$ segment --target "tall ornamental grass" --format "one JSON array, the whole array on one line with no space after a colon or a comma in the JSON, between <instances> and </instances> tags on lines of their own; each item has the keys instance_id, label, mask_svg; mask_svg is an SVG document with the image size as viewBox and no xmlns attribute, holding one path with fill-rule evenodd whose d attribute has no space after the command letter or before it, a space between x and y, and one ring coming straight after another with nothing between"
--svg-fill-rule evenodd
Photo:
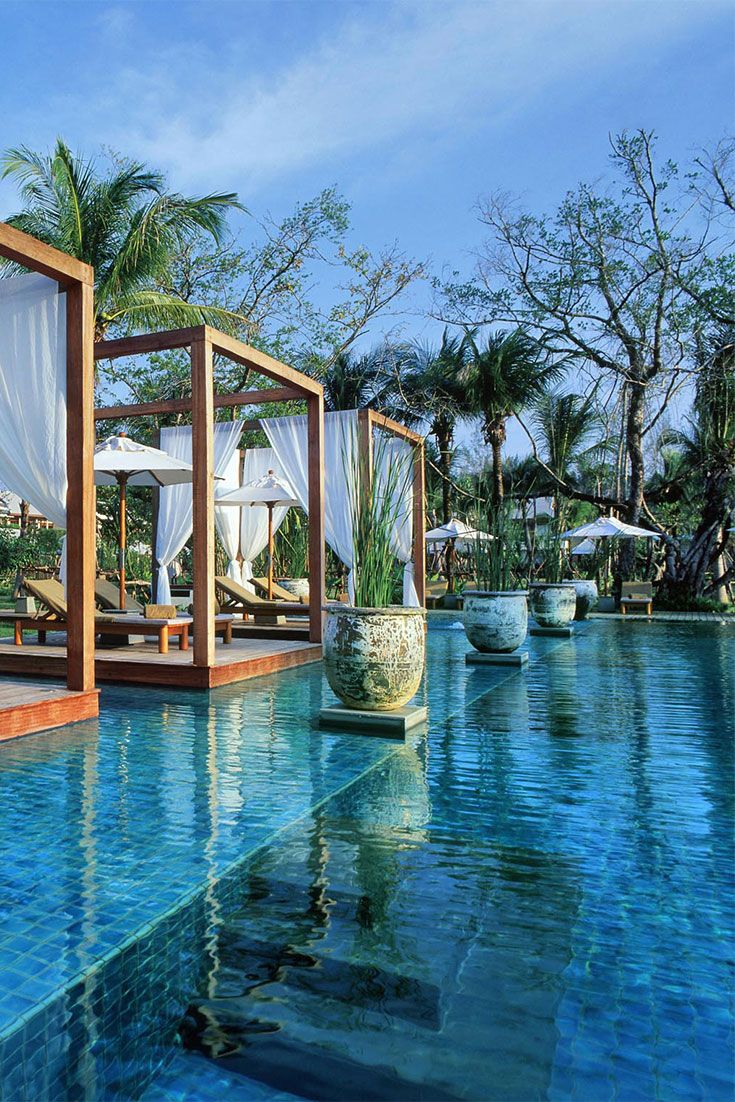
<instances>
[{"instance_id":1,"label":"tall ornamental grass","mask_svg":"<svg viewBox=\"0 0 735 1102\"><path fill-rule=\"evenodd\" d=\"M349 455L345 456L345 465L350 472L349 501L352 524L354 601L357 608L385 608L393 604L398 559L395 550L398 527L406 521L406 510L411 508L410 489L413 466L408 458L398 454L384 434L378 434L375 441L372 471L368 456L361 453L354 442Z\"/></svg>"}]
</instances>

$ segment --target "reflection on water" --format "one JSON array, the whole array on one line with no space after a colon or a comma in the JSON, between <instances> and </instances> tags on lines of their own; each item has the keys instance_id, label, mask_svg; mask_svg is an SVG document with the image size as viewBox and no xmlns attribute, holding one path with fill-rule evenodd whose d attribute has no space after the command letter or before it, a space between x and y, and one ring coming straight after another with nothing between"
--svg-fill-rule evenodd
<instances>
[{"instance_id":1,"label":"reflection on water","mask_svg":"<svg viewBox=\"0 0 735 1102\"><path fill-rule=\"evenodd\" d=\"M730 1021L727 1003L731 902L735 632L712 625L676 627L592 622L569 641L530 640L531 664L524 672L465 666L462 632L429 631L426 700L431 715L428 735L405 745L317 731L307 721L328 697L317 667L206 695L109 692L107 719L80 727L76 739L55 735L18 743L0 763L0 796L7 811L0 876L0 1014L17 1015L26 986L17 962L34 974L33 999L57 992L45 1010L0 1043L3 1098L271 1098L280 1094L319 1099L731 1098Z\"/></svg>"}]
</instances>

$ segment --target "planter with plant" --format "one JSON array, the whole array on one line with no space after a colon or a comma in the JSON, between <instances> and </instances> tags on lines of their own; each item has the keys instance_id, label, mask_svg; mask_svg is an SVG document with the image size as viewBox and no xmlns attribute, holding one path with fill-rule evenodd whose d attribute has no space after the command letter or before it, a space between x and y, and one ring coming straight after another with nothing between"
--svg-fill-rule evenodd
<instances>
[{"instance_id":1,"label":"planter with plant","mask_svg":"<svg viewBox=\"0 0 735 1102\"><path fill-rule=\"evenodd\" d=\"M475 542L474 557L478 588L464 590L464 626L468 640L477 651L484 653L510 653L516 650L526 638L528 614L527 607L528 590L513 588L520 561L520 547L514 530L508 505L504 502L491 509L490 539L478 533Z\"/></svg>"},{"instance_id":2,"label":"planter with plant","mask_svg":"<svg viewBox=\"0 0 735 1102\"><path fill-rule=\"evenodd\" d=\"M401 571L394 550L396 528L402 521L411 473L409 464L382 464L380 443L376 451L374 479L364 456L352 462L353 477L350 495L350 507L353 530L353 559L354 605L326 605L323 649L325 672L330 687L344 705L350 708L368 711L390 711L404 706L417 692L423 674L425 653L424 609L396 605L394 601Z\"/></svg>"},{"instance_id":3,"label":"planter with plant","mask_svg":"<svg viewBox=\"0 0 735 1102\"><path fill-rule=\"evenodd\" d=\"M531 613L537 624L543 628L560 628L568 626L574 620L576 609L576 591L574 583L563 580L564 567L562 550L557 537L557 525L550 525L543 547L544 557L543 568L544 580L533 582L529 584Z\"/></svg>"}]
</instances>

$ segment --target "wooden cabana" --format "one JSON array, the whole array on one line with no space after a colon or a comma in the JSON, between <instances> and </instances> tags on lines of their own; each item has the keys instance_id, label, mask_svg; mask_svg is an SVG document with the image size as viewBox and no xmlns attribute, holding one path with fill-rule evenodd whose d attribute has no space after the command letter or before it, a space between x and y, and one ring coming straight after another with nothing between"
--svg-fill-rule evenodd
<instances>
[{"instance_id":1,"label":"wooden cabana","mask_svg":"<svg viewBox=\"0 0 735 1102\"><path fill-rule=\"evenodd\" d=\"M321 657L322 611L325 595L324 517L324 471L323 448L324 420L323 392L321 384L260 351L210 327L204 326L98 342L94 350L95 360L114 359L176 349L189 349L191 360L191 398L122 405L95 409L95 420L115 420L174 413L190 413L192 422L193 508L193 595L194 635L192 673L188 682L181 675L180 662L177 666L176 682L209 687L259 672L268 672ZM308 637L312 647L287 641L267 655L267 662L249 666L243 641L226 656L215 654L214 423L214 410L297 400L306 401L308 430L309 558L310 599ZM213 362L216 353L277 384L276 388L215 394ZM166 680L166 663L157 662L154 681ZM264 645L250 642L251 652L260 656Z\"/></svg>"},{"instance_id":2,"label":"wooden cabana","mask_svg":"<svg viewBox=\"0 0 735 1102\"><path fill-rule=\"evenodd\" d=\"M70 604L65 672L68 690L49 691L45 686L24 680L0 677L0 738L27 733L98 715L98 694L95 688L94 651L95 501L93 467L94 431L93 268L4 223L0 223L0 256L56 282L66 298L66 404L67 423L66 452L68 486L66 503L67 525L67 585L76 596ZM29 663L21 671L29 675L44 675L43 663Z\"/></svg>"}]
</instances>

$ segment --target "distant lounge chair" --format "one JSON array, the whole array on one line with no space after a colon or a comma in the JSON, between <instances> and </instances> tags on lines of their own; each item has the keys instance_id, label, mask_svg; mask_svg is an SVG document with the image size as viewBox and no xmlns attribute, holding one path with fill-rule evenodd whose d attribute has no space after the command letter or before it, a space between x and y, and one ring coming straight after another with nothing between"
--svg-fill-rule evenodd
<instances>
[{"instance_id":1,"label":"distant lounge chair","mask_svg":"<svg viewBox=\"0 0 735 1102\"><path fill-rule=\"evenodd\" d=\"M293 603L295 602L303 604L307 603L304 598L297 597L288 590L273 581L272 586L273 598L279 601L287 603ZM268 588L268 579L264 577L253 577L250 580L254 587L267 598Z\"/></svg>"},{"instance_id":2,"label":"distant lounge chair","mask_svg":"<svg viewBox=\"0 0 735 1102\"><path fill-rule=\"evenodd\" d=\"M653 592L652 582L642 582L624 581L621 588L620 607L621 612L624 616L629 609L644 608L648 616L652 616Z\"/></svg>"},{"instance_id":3,"label":"distant lounge chair","mask_svg":"<svg viewBox=\"0 0 735 1102\"><path fill-rule=\"evenodd\" d=\"M215 587L217 591L222 611L254 616L256 620L272 622L278 622L278 617L295 616L305 616L309 614L309 606L295 601L287 602L268 601L256 595L239 583L226 576L216 576Z\"/></svg>"},{"instance_id":4,"label":"distant lounge chair","mask_svg":"<svg viewBox=\"0 0 735 1102\"><path fill-rule=\"evenodd\" d=\"M447 583L446 579L441 579L436 581L427 581L425 585L425 605L427 609L436 609L447 593Z\"/></svg>"},{"instance_id":5,"label":"distant lounge chair","mask_svg":"<svg viewBox=\"0 0 735 1102\"><path fill-rule=\"evenodd\" d=\"M95 599L102 609L119 610L119 587L105 578L100 577L95 580ZM133 597L126 593L125 598L125 611L144 615L144 606Z\"/></svg>"}]
</instances>

